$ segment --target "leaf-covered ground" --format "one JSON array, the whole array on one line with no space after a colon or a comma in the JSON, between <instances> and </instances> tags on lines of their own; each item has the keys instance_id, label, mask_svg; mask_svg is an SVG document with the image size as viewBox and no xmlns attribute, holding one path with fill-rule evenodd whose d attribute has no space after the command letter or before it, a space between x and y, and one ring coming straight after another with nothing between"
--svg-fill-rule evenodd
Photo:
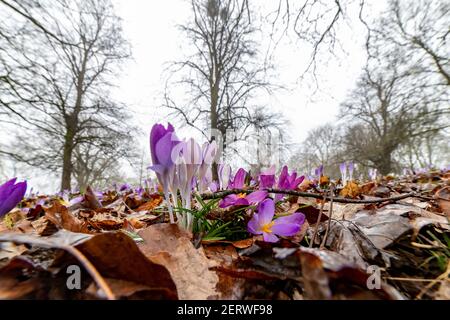
<instances>
[{"instance_id":1,"label":"leaf-covered ground","mask_svg":"<svg viewBox=\"0 0 450 320\"><path fill-rule=\"evenodd\" d=\"M298 234L275 243L269 243L245 231L252 208L230 207L223 210L216 205L222 194L195 194L193 208L200 225L191 234L168 222L167 208L161 194L148 190L127 188L98 193L89 188L83 195L78 194L28 197L19 206L4 217L0 225L0 299L450 299L450 235L449 228L450 206L450 172L436 171L401 177L385 177L376 181L348 183L343 189L320 189L306 181L276 208L277 214L303 212L307 218ZM79 266L81 271L80 289L69 289L68 284L72 265ZM324 176L322 184L330 183Z\"/></svg>"}]
</instances>

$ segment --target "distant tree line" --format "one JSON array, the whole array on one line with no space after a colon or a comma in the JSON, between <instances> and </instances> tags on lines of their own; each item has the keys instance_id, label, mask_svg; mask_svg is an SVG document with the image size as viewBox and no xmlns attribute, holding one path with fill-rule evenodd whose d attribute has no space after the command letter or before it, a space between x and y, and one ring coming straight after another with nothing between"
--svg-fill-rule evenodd
<instances>
[{"instance_id":1,"label":"distant tree line","mask_svg":"<svg viewBox=\"0 0 450 320\"><path fill-rule=\"evenodd\" d=\"M302 147L292 160L306 171L323 163L336 173L338 163L349 159L359 164L361 168L376 168L381 174L398 173L405 169L413 169L449 165L444 162L450 159L449 133L450 123L450 28L450 3L446 1L405 1L391 0L387 10L375 21L366 23L368 29L366 45L367 53L367 61L355 88L341 105L341 121L335 125L327 124L310 132Z\"/></svg>"},{"instance_id":2,"label":"distant tree line","mask_svg":"<svg viewBox=\"0 0 450 320\"><path fill-rule=\"evenodd\" d=\"M120 159L131 157L132 153L134 128L125 122L131 118L125 106L112 98L110 94L114 84L114 79L120 71L119 65L130 57L130 46L123 37L120 18L116 16L110 0L57 0L53 1L31 0L0 0L0 121L3 134L8 134L9 141L0 144L0 154L21 163L61 174L61 191L76 186L83 188L87 185L119 175Z\"/></svg>"}]
</instances>

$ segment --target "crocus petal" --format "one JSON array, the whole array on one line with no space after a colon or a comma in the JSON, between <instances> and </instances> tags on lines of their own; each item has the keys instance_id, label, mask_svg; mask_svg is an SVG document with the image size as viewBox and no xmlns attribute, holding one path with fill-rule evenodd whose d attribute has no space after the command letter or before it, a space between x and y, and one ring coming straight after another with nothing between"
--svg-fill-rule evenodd
<instances>
[{"instance_id":1,"label":"crocus petal","mask_svg":"<svg viewBox=\"0 0 450 320\"><path fill-rule=\"evenodd\" d=\"M202 152L202 159L204 163L208 164L212 164L217 153L218 148L217 145L216 141L212 141L211 143L206 143L203 145Z\"/></svg>"},{"instance_id":2,"label":"crocus petal","mask_svg":"<svg viewBox=\"0 0 450 320\"><path fill-rule=\"evenodd\" d=\"M346 171L346 163L344 162L345 163L341 163L339 166L340 171L342 176L344 176Z\"/></svg>"},{"instance_id":3,"label":"crocus petal","mask_svg":"<svg viewBox=\"0 0 450 320\"><path fill-rule=\"evenodd\" d=\"M289 185L293 184L296 179L297 175L297 174L294 170L291 175L288 175L288 179L287 179L289 183Z\"/></svg>"},{"instance_id":4,"label":"crocus petal","mask_svg":"<svg viewBox=\"0 0 450 320\"><path fill-rule=\"evenodd\" d=\"M234 188L241 189L244 185L245 179L247 172L242 168L240 168L237 172L233 180L232 184L232 188Z\"/></svg>"},{"instance_id":5,"label":"crocus petal","mask_svg":"<svg viewBox=\"0 0 450 320\"><path fill-rule=\"evenodd\" d=\"M0 216L1 216L7 213L13 209L23 198L26 192L27 186L27 185L26 181L15 184L10 190L8 195L4 194L5 197L1 200L0 209Z\"/></svg>"},{"instance_id":6,"label":"crocus petal","mask_svg":"<svg viewBox=\"0 0 450 320\"><path fill-rule=\"evenodd\" d=\"M231 171L231 166L229 165L224 165L221 172L221 180L222 178L221 188L224 189L227 187L230 179Z\"/></svg>"},{"instance_id":7,"label":"crocus petal","mask_svg":"<svg viewBox=\"0 0 450 320\"><path fill-rule=\"evenodd\" d=\"M209 188L211 191L212 192L217 192L219 190L219 186L218 186L217 182L211 182L209 186Z\"/></svg>"},{"instance_id":8,"label":"crocus petal","mask_svg":"<svg viewBox=\"0 0 450 320\"><path fill-rule=\"evenodd\" d=\"M301 227L301 225L292 223L278 223L275 219L275 223L272 227L272 232L280 236L292 236L299 232Z\"/></svg>"},{"instance_id":9,"label":"crocus petal","mask_svg":"<svg viewBox=\"0 0 450 320\"><path fill-rule=\"evenodd\" d=\"M287 178L288 174L288 170L287 166L284 166L279 176L278 183L278 188L281 189L287 189L288 187L288 183Z\"/></svg>"},{"instance_id":10,"label":"crocus petal","mask_svg":"<svg viewBox=\"0 0 450 320\"><path fill-rule=\"evenodd\" d=\"M319 179L323 174L323 168L324 168L323 164L321 165L316 169L315 174Z\"/></svg>"},{"instance_id":11,"label":"crocus petal","mask_svg":"<svg viewBox=\"0 0 450 320\"><path fill-rule=\"evenodd\" d=\"M265 242L269 242L274 243L278 241L278 237L272 233L265 233L264 231L263 236L263 238Z\"/></svg>"},{"instance_id":12,"label":"crocus petal","mask_svg":"<svg viewBox=\"0 0 450 320\"><path fill-rule=\"evenodd\" d=\"M297 212L290 215L281 217L276 219L275 222L276 224L280 223L278 224L292 223L301 225L303 224L305 220L305 216L303 213Z\"/></svg>"},{"instance_id":13,"label":"crocus petal","mask_svg":"<svg viewBox=\"0 0 450 320\"><path fill-rule=\"evenodd\" d=\"M0 186L0 203L4 200L9 193L11 189L14 185L17 179L18 178L14 178L6 182Z\"/></svg>"},{"instance_id":14,"label":"crocus petal","mask_svg":"<svg viewBox=\"0 0 450 320\"><path fill-rule=\"evenodd\" d=\"M150 146L152 161L153 164L157 164L158 160L156 154L156 145L157 143L166 133L167 132L163 125L159 124L155 124L152 128L151 130L150 137Z\"/></svg>"},{"instance_id":15,"label":"crocus petal","mask_svg":"<svg viewBox=\"0 0 450 320\"><path fill-rule=\"evenodd\" d=\"M281 200L282 199L284 195L282 194L276 194L275 196L275 200L276 202Z\"/></svg>"},{"instance_id":16,"label":"crocus petal","mask_svg":"<svg viewBox=\"0 0 450 320\"><path fill-rule=\"evenodd\" d=\"M305 215L301 213L297 212L287 216L281 217L276 219L272 228L272 233L282 236L292 236L299 232L305 220Z\"/></svg>"},{"instance_id":17,"label":"crocus petal","mask_svg":"<svg viewBox=\"0 0 450 320\"><path fill-rule=\"evenodd\" d=\"M353 162L351 162L348 164L349 178L351 181L353 178L353 174L355 166Z\"/></svg>"},{"instance_id":18,"label":"crocus petal","mask_svg":"<svg viewBox=\"0 0 450 320\"><path fill-rule=\"evenodd\" d=\"M260 180L260 188L272 188L275 183L275 175L261 175L259 176Z\"/></svg>"},{"instance_id":19,"label":"crocus petal","mask_svg":"<svg viewBox=\"0 0 450 320\"><path fill-rule=\"evenodd\" d=\"M223 198L219 204L219 207L224 208L228 207L234 204L238 198L238 196L234 194L226 196L224 199Z\"/></svg>"},{"instance_id":20,"label":"crocus petal","mask_svg":"<svg viewBox=\"0 0 450 320\"><path fill-rule=\"evenodd\" d=\"M275 206L273 200L271 199L266 199L260 203L258 207L258 211L259 221L261 226L267 224L271 222L273 218L275 210Z\"/></svg>"},{"instance_id":21,"label":"crocus petal","mask_svg":"<svg viewBox=\"0 0 450 320\"><path fill-rule=\"evenodd\" d=\"M250 202L245 198L237 198L234 204L235 205L246 206L250 205Z\"/></svg>"},{"instance_id":22,"label":"crocus petal","mask_svg":"<svg viewBox=\"0 0 450 320\"><path fill-rule=\"evenodd\" d=\"M248 223L247 226L247 231L254 234L262 234L261 227L261 226L259 223L259 218L257 213L255 213Z\"/></svg>"},{"instance_id":23,"label":"crocus petal","mask_svg":"<svg viewBox=\"0 0 450 320\"><path fill-rule=\"evenodd\" d=\"M172 133L166 133L156 144L155 151L158 162L156 163L166 166L170 166L173 164L172 155L172 150L176 141L172 135Z\"/></svg>"},{"instance_id":24,"label":"crocus petal","mask_svg":"<svg viewBox=\"0 0 450 320\"><path fill-rule=\"evenodd\" d=\"M291 183L290 188L292 190L294 190L304 181L305 177L306 176L302 176L296 179Z\"/></svg>"},{"instance_id":25,"label":"crocus petal","mask_svg":"<svg viewBox=\"0 0 450 320\"><path fill-rule=\"evenodd\" d=\"M84 200L84 196L80 196L76 197L69 201L69 205L71 206L82 202Z\"/></svg>"},{"instance_id":26,"label":"crocus petal","mask_svg":"<svg viewBox=\"0 0 450 320\"><path fill-rule=\"evenodd\" d=\"M150 169L157 173L158 174L163 174L165 170L166 167L162 165L151 165L153 166L149 166L148 169Z\"/></svg>"},{"instance_id":27,"label":"crocus petal","mask_svg":"<svg viewBox=\"0 0 450 320\"><path fill-rule=\"evenodd\" d=\"M247 195L245 198L248 202L253 204L256 203L263 201L267 196L269 194L265 191L256 191Z\"/></svg>"},{"instance_id":28,"label":"crocus petal","mask_svg":"<svg viewBox=\"0 0 450 320\"><path fill-rule=\"evenodd\" d=\"M202 161L202 151L200 145L192 138L188 140L188 141L184 143L182 152L183 156L184 159L187 165L201 165Z\"/></svg>"}]
</instances>

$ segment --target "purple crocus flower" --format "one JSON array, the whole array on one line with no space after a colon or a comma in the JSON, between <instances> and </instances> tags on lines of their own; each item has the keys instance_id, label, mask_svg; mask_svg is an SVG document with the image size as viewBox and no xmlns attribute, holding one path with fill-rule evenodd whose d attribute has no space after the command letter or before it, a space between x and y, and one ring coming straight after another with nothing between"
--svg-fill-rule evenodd
<instances>
[{"instance_id":1,"label":"purple crocus flower","mask_svg":"<svg viewBox=\"0 0 450 320\"><path fill-rule=\"evenodd\" d=\"M317 176L320 181L320 178L323 174L323 168L324 168L323 164L321 165L317 168L316 168L314 172L315 176Z\"/></svg>"},{"instance_id":2,"label":"purple crocus flower","mask_svg":"<svg viewBox=\"0 0 450 320\"><path fill-rule=\"evenodd\" d=\"M72 205L78 204L82 202L83 202L84 198L84 197L85 196L82 195L78 196L74 198L69 201L68 200L69 206L74 206Z\"/></svg>"},{"instance_id":3,"label":"purple crocus flower","mask_svg":"<svg viewBox=\"0 0 450 320\"><path fill-rule=\"evenodd\" d=\"M376 180L377 176L377 171L376 167L375 169L370 168L368 171L369 178L372 180Z\"/></svg>"},{"instance_id":4,"label":"purple crocus flower","mask_svg":"<svg viewBox=\"0 0 450 320\"><path fill-rule=\"evenodd\" d=\"M353 162L349 162L348 165L348 169L349 177L348 177L350 181L353 180L353 175L355 167L355 164Z\"/></svg>"},{"instance_id":5,"label":"purple crocus flower","mask_svg":"<svg viewBox=\"0 0 450 320\"><path fill-rule=\"evenodd\" d=\"M241 205L246 206L255 204L263 200L267 197L267 191L256 191L249 194L242 193L238 194L232 194L227 196L219 202L219 207L224 208L234 205ZM244 169L240 168L237 172L233 180L229 184L229 189L242 189L244 186L245 178L247 173Z\"/></svg>"},{"instance_id":6,"label":"purple crocus flower","mask_svg":"<svg viewBox=\"0 0 450 320\"><path fill-rule=\"evenodd\" d=\"M297 212L287 216L277 218L273 220L275 212L275 202L271 199L266 199L258 205L258 212L253 215L252 219L248 222L247 229L250 233L257 235L262 235L265 242L278 242L278 236L292 236L299 232L305 220L304 214Z\"/></svg>"},{"instance_id":7,"label":"purple crocus flower","mask_svg":"<svg viewBox=\"0 0 450 320\"><path fill-rule=\"evenodd\" d=\"M152 161L153 165L149 168L156 172L160 183L164 184L163 177L167 173L168 169L172 168L174 163L173 158L172 152L176 145L181 142L179 140L175 135L173 126L169 123L166 130L163 125L159 124L155 124L152 128L150 136L150 145Z\"/></svg>"},{"instance_id":8,"label":"purple crocus flower","mask_svg":"<svg viewBox=\"0 0 450 320\"><path fill-rule=\"evenodd\" d=\"M150 145L152 161L152 166L148 167L156 172L157 177L163 188L166 200L168 204L170 218L170 222L174 224L174 219L169 197L169 182L171 174L173 174L174 166L174 157L173 152L175 148L180 142L174 132L173 126L169 123L166 129L162 124L155 124L152 128L150 135Z\"/></svg>"},{"instance_id":9,"label":"purple crocus flower","mask_svg":"<svg viewBox=\"0 0 450 320\"><path fill-rule=\"evenodd\" d=\"M347 166L345 162L344 162L342 163L341 163L339 167L341 175L342 185L346 185L347 179Z\"/></svg>"},{"instance_id":10,"label":"purple crocus flower","mask_svg":"<svg viewBox=\"0 0 450 320\"><path fill-rule=\"evenodd\" d=\"M210 183L209 188L211 192L217 192L219 189L219 184L215 181L214 181Z\"/></svg>"},{"instance_id":11,"label":"purple crocus flower","mask_svg":"<svg viewBox=\"0 0 450 320\"><path fill-rule=\"evenodd\" d=\"M231 174L231 169L230 165L224 164L219 164L218 167L218 174L219 182L218 189L225 189L228 187Z\"/></svg>"},{"instance_id":12,"label":"purple crocus flower","mask_svg":"<svg viewBox=\"0 0 450 320\"><path fill-rule=\"evenodd\" d=\"M128 183L124 183L120 188L119 191L124 192L122 191L127 191L131 189L131 187Z\"/></svg>"},{"instance_id":13,"label":"purple crocus flower","mask_svg":"<svg viewBox=\"0 0 450 320\"><path fill-rule=\"evenodd\" d=\"M242 168L240 168L235 175L232 181L229 182L228 188L231 189L242 189L244 185L247 172Z\"/></svg>"},{"instance_id":14,"label":"purple crocus flower","mask_svg":"<svg viewBox=\"0 0 450 320\"><path fill-rule=\"evenodd\" d=\"M232 194L227 196L219 202L219 207L224 208L231 206L246 206L253 205L264 200L267 196L269 194L265 191L255 191L249 194L242 193L238 194Z\"/></svg>"},{"instance_id":15,"label":"purple crocus flower","mask_svg":"<svg viewBox=\"0 0 450 320\"><path fill-rule=\"evenodd\" d=\"M272 188L275 183L275 166L273 166L268 169L260 173L259 178L259 185L260 189L263 189Z\"/></svg>"},{"instance_id":16,"label":"purple crocus flower","mask_svg":"<svg viewBox=\"0 0 450 320\"><path fill-rule=\"evenodd\" d=\"M285 190L295 190L303 181L305 177L301 175L298 179L296 171L293 171L291 175L289 175L287 166L284 166L280 174L277 185L278 189ZM274 197L277 202L283 198L283 194L278 194Z\"/></svg>"},{"instance_id":17,"label":"purple crocus flower","mask_svg":"<svg viewBox=\"0 0 450 320\"><path fill-rule=\"evenodd\" d=\"M20 202L23 198L26 192L27 186L27 181L16 183L17 178L13 178L0 186L0 217L6 214L16 207Z\"/></svg>"},{"instance_id":18,"label":"purple crocus flower","mask_svg":"<svg viewBox=\"0 0 450 320\"><path fill-rule=\"evenodd\" d=\"M202 148L202 162L198 170L199 182L199 188L200 192L204 192L212 182L212 171L211 167L213 163L217 153L217 145L215 141L213 141L210 143L206 142Z\"/></svg>"},{"instance_id":19,"label":"purple crocus flower","mask_svg":"<svg viewBox=\"0 0 450 320\"><path fill-rule=\"evenodd\" d=\"M185 208L191 209L191 194L193 186L193 180L201 164L202 160L202 152L200 146L196 143L194 139L190 139L186 142L182 142L180 145L181 149L181 153L178 159L176 164L177 168L179 188L181 195L183 199Z\"/></svg>"}]
</instances>

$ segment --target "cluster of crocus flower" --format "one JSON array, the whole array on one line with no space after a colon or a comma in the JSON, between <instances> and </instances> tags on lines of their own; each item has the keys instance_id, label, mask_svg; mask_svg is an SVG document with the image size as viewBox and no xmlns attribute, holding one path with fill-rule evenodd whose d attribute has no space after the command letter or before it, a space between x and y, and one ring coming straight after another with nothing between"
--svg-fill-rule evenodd
<instances>
[{"instance_id":1,"label":"cluster of crocus flower","mask_svg":"<svg viewBox=\"0 0 450 320\"><path fill-rule=\"evenodd\" d=\"M248 173L241 167L231 179L231 167L223 164L217 164L218 181L213 181L212 167L217 157L217 146L215 142L205 144L201 147L194 139L180 140L176 135L172 125L168 124L167 128L160 124L155 124L152 128L150 136L150 145L152 160L152 164L149 168L155 172L158 180L162 187L168 208L171 223L175 222L173 205L178 206L178 194L181 198L181 206L187 210L176 210L177 222L186 229L191 230L193 225L193 218L190 210L191 206L192 190L196 188L201 192L209 190L214 192L221 189L245 189ZM291 236L299 231L304 221L304 214L298 213L284 217L279 217L273 220L275 211L273 199L267 199L268 193L267 189L274 187L284 190L295 190L305 177L298 177L295 171L289 174L287 166L283 166L277 180L275 176L275 168L273 167L259 175L258 179L254 179L247 187L251 187L259 181L259 190L228 195L220 201L219 207L259 205L258 210L248 224L248 231L254 234L262 234L265 241L274 242L278 240L277 236ZM284 195L276 193L275 200L280 200Z\"/></svg>"},{"instance_id":2,"label":"cluster of crocus flower","mask_svg":"<svg viewBox=\"0 0 450 320\"><path fill-rule=\"evenodd\" d=\"M320 166L316 168L311 170L311 173L307 176L308 179L313 185L318 186L320 185L320 181L323 176L324 167L325 166L321 165Z\"/></svg>"},{"instance_id":3,"label":"cluster of crocus flower","mask_svg":"<svg viewBox=\"0 0 450 320\"><path fill-rule=\"evenodd\" d=\"M377 178L377 169L370 168L368 171L369 178L373 181L375 181Z\"/></svg>"},{"instance_id":4,"label":"cluster of crocus flower","mask_svg":"<svg viewBox=\"0 0 450 320\"><path fill-rule=\"evenodd\" d=\"M150 145L152 164L149 168L155 172L159 181L163 188L164 195L167 203L170 217L170 222L174 223L173 209L170 203L169 191L169 185L174 168L174 162L171 156L176 145L180 142L174 132L174 127L169 123L167 129L162 124L155 124L152 128L150 135Z\"/></svg>"},{"instance_id":5,"label":"cluster of crocus flower","mask_svg":"<svg viewBox=\"0 0 450 320\"><path fill-rule=\"evenodd\" d=\"M275 167L273 166L267 170L262 172L259 176L259 189L266 189L275 187L281 190L295 190L303 181L305 177L303 176L297 177L296 171L294 171L290 174L289 174L287 165L283 167L277 181L275 174ZM282 194L275 194L275 200L278 201L282 199L284 195Z\"/></svg>"},{"instance_id":6,"label":"cluster of crocus flower","mask_svg":"<svg viewBox=\"0 0 450 320\"><path fill-rule=\"evenodd\" d=\"M269 242L278 242L278 236L293 236L299 232L305 220L304 214L297 212L287 216L278 217L274 219L275 213L275 202L271 199L266 199L259 204L257 212L253 215L252 219L248 222L247 229L250 233L263 236L264 241Z\"/></svg>"},{"instance_id":7,"label":"cluster of crocus flower","mask_svg":"<svg viewBox=\"0 0 450 320\"><path fill-rule=\"evenodd\" d=\"M353 175L355 167L354 163L352 162L347 162L349 163L344 162L340 164L339 169L340 169L342 185L346 185L348 181L352 181L353 179Z\"/></svg>"},{"instance_id":8,"label":"cluster of crocus flower","mask_svg":"<svg viewBox=\"0 0 450 320\"><path fill-rule=\"evenodd\" d=\"M227 196L219 202L219 207L224 208L231 206L240 206L238 205L246 206L255 204L263 200L267 197L268 193L265 191L260 190L249 193L249 194L245 193L233 194ZM228 187L230 189L244 189L245 179L248 173L241 167L236 173L233 179L229 182Z\"/></svg>"},{"instance_id":9,"label":"cluster of crocus flower","mask_svg":"<svg viewBox=\"0 0 450 320\"><path fill-rule=\"evenodd\" d=\"M0 217L8 213L20 203L24 196L26 192L27 188L27 181L16 183L17 178L13 178L0 186Z\"/></svg>"},{"instance_id":10,"label":"cluster of crocus flower","mask_svg":"<svg viewBox=\"0 0 450 320\"><path fill-rule=\"evenodd\" d=\"M192 190L197 186L202 191L213 188L217 188L217 183L212 186L212 165L215 160L217 152L217 146L215 142L205 143L202 147L193 139L186 140L181 140L176 136L173 126L169 123L166 129L162 124L155 124L152 128L150 136L150 147L152 159L152 164L149 168L155 172L159 181L162 186L165 198L169 208L170 222L175 223L170 197L170 194L176 207L178 203L178 193L181 195L182 208L189 209L181 213L177 212L177 219L179 224L187 229L192 229L192 215L189 211L191 208L191 202Z\"/></svg>"}]
</instances>

